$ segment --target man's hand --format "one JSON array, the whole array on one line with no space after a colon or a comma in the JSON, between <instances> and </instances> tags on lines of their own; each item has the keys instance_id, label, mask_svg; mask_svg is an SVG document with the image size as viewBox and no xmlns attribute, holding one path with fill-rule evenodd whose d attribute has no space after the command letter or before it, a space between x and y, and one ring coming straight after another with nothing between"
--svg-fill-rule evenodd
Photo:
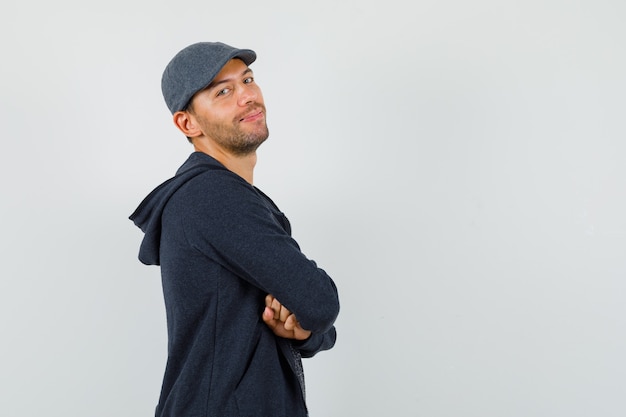
<instances>
[{"instance_id":1,"label":"man's hand","mask_svg":"<svg viewBox=\"0 0 626 417\"><path fill-rule=\"evenodd\" d=\"M287 309L275 298L271 295L267 295L265 299L266 306L263 312L262 317L263 321L271 328L275 335L284 338L299 340L305 340L311 335L311 331L302 328L294 315Z\"/></svg>"}]
</instances>

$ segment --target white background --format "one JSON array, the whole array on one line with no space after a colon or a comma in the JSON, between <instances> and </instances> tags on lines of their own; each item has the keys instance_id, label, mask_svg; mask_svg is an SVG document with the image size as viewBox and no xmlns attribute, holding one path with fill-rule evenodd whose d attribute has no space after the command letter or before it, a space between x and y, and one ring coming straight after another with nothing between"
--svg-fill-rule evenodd
<instances>
[{"instance_id":1,"label":"white background","mask_svg":"<svg viewBox=\"0 0 626 417\"><path fill-rule=\"evenodd\" d=\"M160 92L160 74L172 55L192 42L218 40L257 51L259 59L252 67L265 95L271 136L260 150L255 181L288 214L303 251L331 274L339 287L342 304L336 348L305 362L312 417L365 416L483 417L626 416L626 218L626 2L615 0L567 0L283 1L123 1L73 2L36 0L5 2L0 7L0 190L0 416L133 417L153 415L166 358L166 328L158 268L143 266L136 258L142 234L127 218L151 188L171 176L192 149L174 127Z\"/></svg>"}]
</instances>

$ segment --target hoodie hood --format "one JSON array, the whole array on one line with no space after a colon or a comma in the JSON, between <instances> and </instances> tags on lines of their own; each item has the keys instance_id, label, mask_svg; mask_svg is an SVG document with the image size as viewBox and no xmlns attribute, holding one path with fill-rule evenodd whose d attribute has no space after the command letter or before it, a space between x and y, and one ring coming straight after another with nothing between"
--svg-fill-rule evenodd
<instances>
[{"instance_id":1,"label":"hoodie hood","mask_svg":"<svg viewBox=\"0 0 626 417\"><path fill-rule=\"evenodd\" d=\"M193 178L209 170L215 169L228 170L223 165L209 155L199 152L194 152L178 170L175 176L166 181L153 190L140 204L129 218L138 227L143 231L145 235L142 241L139 252L139 260L146 265L160 265L161 217L164 209L172 195L183 185Z\"/></svg>"}]
</instances>

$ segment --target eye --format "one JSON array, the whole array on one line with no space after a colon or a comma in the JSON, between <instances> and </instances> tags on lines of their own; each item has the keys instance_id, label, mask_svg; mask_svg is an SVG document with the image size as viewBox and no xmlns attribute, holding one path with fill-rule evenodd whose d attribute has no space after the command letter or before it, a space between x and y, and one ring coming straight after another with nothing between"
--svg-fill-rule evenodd
<instances>
[{"instance_id":1,"label":"eye","mask_svg":"<svg viewBox=\"0 0 626 417\"><path fill-rule=\"evenodd\" d=\"M254 82L254 78L253 77L249 77L244 79L244 84L249 84Z\"/></svg>"},{"instance_id":2,"label":"eye","mask_svg":"<svg viewBox=\"0 0 626 417\"><path fill-rule=\"evenodd\" d=\"M228 94L230 92L230 88L226 88L222 89L217 92L217 96L220 96Z\"/></svg>"}]
</instances>

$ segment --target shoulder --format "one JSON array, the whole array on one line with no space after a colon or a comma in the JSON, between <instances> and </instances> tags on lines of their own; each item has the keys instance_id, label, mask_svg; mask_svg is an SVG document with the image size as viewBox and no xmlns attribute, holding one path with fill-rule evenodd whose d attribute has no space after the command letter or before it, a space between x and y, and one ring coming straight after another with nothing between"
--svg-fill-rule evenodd
<instances>
[{"instance_id":1,"label":"shoulder","mask_svg":"<svg viewBox=\"0 0 626 417\"><path fill-rule=\"evenodd\" d=\"M208 169L207 171L197 175L185 183L173 196L171 203L179 209L187 211L199 211L204 212L215 209L239 211L243 209L249 209L251 205L261 204L261 198L253 186L248 183L236 174L230 171L222 169Z\"/></svg>"},{"instance_id":2,"label":"shoulder","mask_svg":"<svg viewBox=\"0 0 626 417\"><path fill-rule=\"evenodd\" d=\"M186 186L186 191L199 197L209 195L226 197L239 194L249 195L256 194L253 187L242 178L231 171L224 169L208 169L207 171L200 174L190 180Z\"/></svg>"}]
</instances>

